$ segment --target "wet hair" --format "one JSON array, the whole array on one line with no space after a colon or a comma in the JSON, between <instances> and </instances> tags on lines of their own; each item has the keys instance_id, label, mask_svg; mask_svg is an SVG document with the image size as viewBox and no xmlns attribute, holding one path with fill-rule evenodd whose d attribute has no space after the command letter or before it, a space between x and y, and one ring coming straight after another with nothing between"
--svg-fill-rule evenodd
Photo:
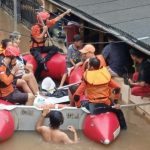
<instances>
[{"instance_id":1,"label":"wet hair","mask_svg":"<svg viewBox=\"0 0 150 150\"><path fill-rule=\"evenodd\" d=\"M100 65L100 60L99 59L95 57L96 58L90 58L89 63L90 67L93 67L95 69L99 69Z\"/></svg>"},{"instance_id":2,"label":"wet hair","mask_svg":"<svg viewBox=\"0 0 150 150\"><path fill-rule=\"evenodd\" d=\"M55 110L51 110L53 111L50 111L50 113L48 113L46 117L48 117L50 121L50 122L49 126L53 129L58 129L59 128L62 123L63 125L64 119L63 114L59 111Z\"/></svg>"},{"instance_id":3,"label":"wet hair","mask_svg":"<svg viewBox=\"0 0 150 150\"><path fill-rule=\"evenodd\" d=\"M1 41L1 45L4 50L7 46L8 42L11 42L10 39L4 39Z\"/></svg>"},{"instance_id":4,"label":"wet hair","mask_svg":"<svg viewBox=\"0 0 150 150\"><path fill-rule=\"evenodd\" d=\"M9 37L11 41L12 40L13 41L19 38L20 35L21 37L21 33L16 31L15 31L11 33Z\"/></svg>"},{"instance_id":5,"label":"wet hair","mask_svg":"<svg viewBox=\"0 0 150 150\"><path fill-rule=\"evenodd\" d=\"M69 89L72 95L75 93L79 86L80 85L72 85L74 86L70 86Z\"/></svg>"},{"instance_id":6,"label":"wet hair","mask_svg":"<svg viewBox=\"0 0 150 150\"><path fill-rule=\"evenodd\" d=\"M136 49L132 48L131 50L130 48L130 55L137 56L135 57L142 58L147 58L148 56L142 52Z\"/></svg>"},{"instance_id":7,"label":"wet hair","mask_svg":"<svg viewBox=\"0 0 150 150\"><path fill-rule=\"evenodd\" d=\"M81 36L79 34L75 34L77 35L74 35L73 40L75 42L82 41Z\"/></svg>"}]
</instances>

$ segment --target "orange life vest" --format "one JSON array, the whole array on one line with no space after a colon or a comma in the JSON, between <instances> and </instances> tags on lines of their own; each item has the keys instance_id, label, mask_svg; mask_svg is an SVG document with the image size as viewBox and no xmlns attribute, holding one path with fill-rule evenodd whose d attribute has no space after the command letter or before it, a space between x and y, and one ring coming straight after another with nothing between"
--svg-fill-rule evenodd
<instances>
[{"instance_id":1,"label":"orange life vest","mask_svg":"<svg viewBox=\"0 0 150 150\"><path fill-rule=\"evenodd\" d=\"M32 25L31 32L31 43L30 48L38 47L45 46L45 42L47 37L47 34L45 34L45 37L41 39L38 39L38 35L39 37L40 35L43 31L43 27L41 25L37 24L33 26Z\"/></svg>"},{"instance_id":2,"label":"orange life vest","mask_svg":"<svg viewBox=\"0 0 150 150\"><path fill-rule=\"evenodd\" d=\"M111 76L106 67L103 67L97 70L87 70L84 74L84 79L87 84L86 85L85 95L89 100L90 102L95 103L104 103L108 105L110 105L111 101L110 103L109 97L111 93L110 86L109 88L109 83L111 79Z\"/></svg>"},{"instance_id":3,"label":"orange life vest","mask_svg":"<svg viewBox=\"0 0 150 150\"><path fill-rule=\"evenodd\" d=\"M4 97L7 96L13 92L14 90L12 82L13 82L14 78L12 74L11 75L10 71L6 68L7 67L1 64L0 69L0 97Z\"/></svg>"}]
</instances>

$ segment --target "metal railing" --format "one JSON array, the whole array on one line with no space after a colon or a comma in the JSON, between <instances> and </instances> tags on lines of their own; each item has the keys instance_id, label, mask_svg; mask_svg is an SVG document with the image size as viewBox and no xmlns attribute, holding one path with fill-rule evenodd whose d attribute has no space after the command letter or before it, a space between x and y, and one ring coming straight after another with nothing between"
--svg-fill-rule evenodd
<instances>
[{"instance_id":1,"label":"metal railing","mask_svg":"<svg viewBox=\"0 0 150 150\"><path fill-rule=\"evenodd\" d=\"M16 4L17 14L17 21L20 22L20 21L24 23L27 27L29 27L36 22L36 9L39 9L40 7L40 5L39 0L17 0L17 6ZM4 8L9 14L13 16L14 14L14 0L0 0L0 7Z\"/></svg>"},{"instance_id":2,"label":"metal railing","mask_svg":"<svg viewBox=\"0 0 150 150\"><path fill-rule=\"evenodd\" d=\"M36 9L39 9L40 8L40 4L39 4L38 0L21 0L21 4L20 2L21 6L20 8L21 12L21 19L23 23L24 23L29 27L33 24L37 23L36 22Z\"/></svg>"}]
</instances>

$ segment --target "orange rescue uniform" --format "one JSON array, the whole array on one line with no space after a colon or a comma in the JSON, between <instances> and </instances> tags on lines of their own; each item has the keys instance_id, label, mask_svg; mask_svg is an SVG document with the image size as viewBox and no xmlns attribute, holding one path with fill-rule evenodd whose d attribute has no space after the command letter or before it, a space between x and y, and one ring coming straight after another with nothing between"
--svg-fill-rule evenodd
<instances>
[{"instance_id":1,"label":"orange rescue uniform","mask_svg":"<svg viewBox=\"0 0 150 150\"><path fill-rule=\"evenodd\" d=\"M111 100L109 98L111 94L111 88L118 88L118 85L114 83L112 79L111 80L111 76L106 67L101 67L100 69L96 70L89 70L85 71L84 75L83 76L83 82L82 82L77 90L74 95L80 95L80 96L84 93L86 98L92 103L102 103L108 105L112 104L111 103ZM79 102L78 102L76 104L79 108Z\"/></svg>"},{"instance_id":2,"label":"orange rescue uniform","mask_svg":"<svg viewBox=\"0 0 150 150\"><path fill-rule=\"evenodd\" d=\"M32 26L31 31L32 42L30 46L30 48L36 47L45 46L45 39L47 36L47 35L46 33L44 38L37 38L41 35L43 28L43 26L39 24L34 24L36 25ZM48 20L47 19L46 24L48 27L48 28L54 26L56 23L57 22L56 19L50 19L52 20Z\"/></svg>"},{"instance_id":3,"label":"orange rescue uniform","mask_svg":"<svg viewBox=\"0 0 150 150\"><path fill-rule=\"evenodd\" d=\"M5 65L4 67L3 63L0 67L0 97L5 97L12 93L14 90L12 82L13 82L14 78L14 76L10 73L7 74L6 71L7 73L7 69Z\"/></svg>"}]
</instances>

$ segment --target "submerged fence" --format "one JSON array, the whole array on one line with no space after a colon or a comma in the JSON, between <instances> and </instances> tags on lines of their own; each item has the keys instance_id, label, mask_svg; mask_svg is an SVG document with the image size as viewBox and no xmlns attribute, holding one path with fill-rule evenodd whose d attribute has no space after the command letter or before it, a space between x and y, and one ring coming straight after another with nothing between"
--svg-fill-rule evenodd
<instances>
[{"instance_id":1,"label":"submerged fence","mask_svg":"<svg viewBox=\"0 0 150 150\"><path fill-rule=\"evenodd\" d=\"M22 22L27 26L29 27L36 22L36 13L37 9L40 9L40 0L16 0L17 2L15 7L14 4L14 0L0 0L0 6L6 10L9 14L13 16L14 14L14 8L17 9L17 18L18 22Z\"/></svg>"}]
</instances>

